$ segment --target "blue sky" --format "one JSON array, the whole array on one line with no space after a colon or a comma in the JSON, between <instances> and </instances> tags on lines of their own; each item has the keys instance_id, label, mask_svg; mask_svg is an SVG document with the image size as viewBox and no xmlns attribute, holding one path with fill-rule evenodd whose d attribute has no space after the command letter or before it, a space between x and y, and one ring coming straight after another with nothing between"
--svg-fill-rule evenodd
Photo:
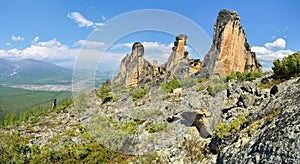
<instances>
[{"instance_id":1,"label":"blue sky","mask_svg":"<svg viewBox=\"0 0 300 164\"><path fill-rule=\"evenodd\" d=\"M121 14L137 10L146 9L160 9L178 13L192 20L198 25L212 38L213 34L213 26L218 13L221 9L237 10L241 18L241 23L245 30L248 41L267 71L271 66L271 62L276 58L281 58L289 53L298 51L300 47L298 45L300 21L298 21L300 15L298 11L300 2L295 0L286 1L282 0L266 1L259 0L245 1L204 1L194 0L188 1L160 0L126 1L116 0L112 1L90 0L45 0L41 1L35 0L4 0L0 2L0 20L1 24L0 33L0 57L12 59L33 58L48 61L67 67L71 68L81 46L88 43L96 47L101 47L101 43L91 42L85 42L94 30L100 30L105 27L105 22ZM130 43L137 41L144 42L149 49L149 52L154 52L156 48L162 48L167 49L171 47L175 37L162 33L150 34L146 32L145 33L133 34L123 37L117 44L124 47L116 51L111 51L111 53L116 53L122 56L130 51ZM169 51L161 49L161 53L168 55Z\"/></svg>"}]
</instances>

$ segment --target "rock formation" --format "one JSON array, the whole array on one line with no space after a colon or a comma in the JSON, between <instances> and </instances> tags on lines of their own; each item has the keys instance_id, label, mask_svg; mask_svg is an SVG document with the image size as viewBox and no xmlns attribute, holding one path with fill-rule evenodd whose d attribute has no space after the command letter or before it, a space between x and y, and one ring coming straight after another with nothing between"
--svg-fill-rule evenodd
<instances>
[{"instance_id":1,"label":"rock formation","mask_svg":"<svg viewBox=\"0 0 300 164\"><path fill-rule=\"evenodd\" d=\"M123 59L121 62L120 72L119 73L115 79L114 82L121 82L125 84L127 86L136 86L140 83L144 83L151 80L153 75L153 67L148 61L144 59L144 48L142 44L138 42L137 42L133 44L131 54L127 54Z\"/></svg>"},{"instance_id":2,"label":"rock formation","mask_svg":"<svg viewBox=\"0 0 300 164\"><path fill-rule=\"evenodd\" d=\"M181 34L176 37L176 41L174 42L174 46L167 62L163 67L164 67L168 74L167 78L169 78L173 76L183 77L183 78L199 72L201 67L201 63L199 59L189 59L188 57L188 53L185 49L185 45L189 44L188 43L188 38L185 34Z\"/></svg>"},{"instance_id":3,"label":"rock formation","mask_svg":"<svg viewBox=\"0 0 300 164\"><path fill-rule=\"evenodd\" d=\"M240 18L237 12L225 10L221 10L218 15L216 22L214 26L214 36L212 46L210 50L204 59L203 66L200 72L200 76L205 77L222 77L229 74L233 72L244 72L259 71L263 68L257 61L255 53L250 51L251 50L246 38L245 32L240 23Z\"/></svg>"},{"instance_id":4,"label":"rock formation","mask_svg":"<svg viewBox=\"0 0 300 164\"><path fill-rule=\"evenodd\" d=\"M201 62L200 59L189 59L190 70L189 68L190 75L191 74L195 74L199 72L200 71L202 64L201 66Z\"/></svg>"},{"instance_id":5,"label":"rock formation","mask_svg":"<svg viewBox=\"0 0 300 164\"><path fill-rule=\"evenodd\" d=\"M174 42L174 46L167 62L161 66L158 66L157 60L154 60L152 65L146 60L144 58L144 48L142 44L138 42L134 43L131 54L128 54L122 59L119 73L115 78L114 82L121 82L128 86L137 86L140 84L144 84L154 78L161 77L163 76L164 79L167 80L175 75L183 78L199 72L201 67L200 59L188 59L188 52L184 50L187 43L187 35L181 34L176 37L176 41Z\"/></svg>"},{"instance_id":6,"label":"rock formation","mask_svg":"<svg viewBox=\"0 0 300 164\"><path fill-rule=\"evenodd\" d=\"M174 71L178 65L178 63L183 62L188 62L188 54L185 50L184 47L187 43L187 36L183 34L181 34L176 37L176 41L174 43L174 47L171 49L173 50L170 56L169 57L168 62L166 64L166 71L173 72L175 72Z\"/></svg>"}]
</instances>

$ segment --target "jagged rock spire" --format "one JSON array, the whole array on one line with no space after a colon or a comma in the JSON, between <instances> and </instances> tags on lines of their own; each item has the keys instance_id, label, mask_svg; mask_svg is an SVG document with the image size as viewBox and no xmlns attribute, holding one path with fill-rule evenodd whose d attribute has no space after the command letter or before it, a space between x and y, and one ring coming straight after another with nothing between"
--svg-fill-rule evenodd
<instances>
[{"instance_id":1,"label":"jagged rock spire","mask_svg":"<svg viewBox=\"0 0 300 164\"><path fill-rule=\"evenodd\" d=\"M231 73L232 72L245 72L258 71L262 69L262 66L257 61L255 53L250 51L251 50L246 38L245 32L240 23L240 17L236 11L221 10L218 15L217 19L214 26L214 35L212 47L204 59L203 66L200 72L200 76L207 77L222 77Z\"/></svg>"},{"instance_id":2,"label":"jagged rock spire","mask_svg":"<svg viewBox=\"0 0 300 164\"><path fill-rule=\"evenodd\" d=\"M114 82L119 82L123 83L127 86L136 86L140 83L146 82L151 80L152 78L153 71L153 67L148 61L144 59L144 46L139 42L135 42L132 47L132 51L131 54L127 54L123 59L121 63L120 71L119 73L114 80Z\"/></svg>"}]
</instances>

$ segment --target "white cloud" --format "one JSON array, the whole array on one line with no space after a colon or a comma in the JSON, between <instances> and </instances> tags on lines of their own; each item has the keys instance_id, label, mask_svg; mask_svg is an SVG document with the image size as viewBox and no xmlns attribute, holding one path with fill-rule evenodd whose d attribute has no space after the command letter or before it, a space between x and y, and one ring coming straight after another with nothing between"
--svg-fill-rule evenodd
<instances>
[{"instance_id":1,"label":"white cloud","mask_svg":"<svg viewBox=\"0 0 300 164\"><path fill-rule=\"evenodd\" d=\"M104 22L106 19L106 17L102 15L101 14L101 18Z\"/></svg>"},{"instance_id":2,"label":"white cloud","mask_svg":"<svg viewBox=\"0 0 300 164\"><path fill-rule=\"evenodd\" d=\"M14 48L7 50L0 50L0 58L13 59L18 60L28 58L45 61L60 65L68 68L72 68L74 64L75 60L77 60L77 55L80 53L84 61L80 61L85 63L98 62L97 59L99 57L100 51L99 47L106 45L102 42L90 41L80 40L73 44L76 45L84 45L84 47L70 47L60 42L55 39L53 39L46 41L40 41L39 36L36 36L31 42L29 46L23 49L18 49ZM108 59L104 61L109 62L109 59L115 59L110 62L114 62L121 59L124 56L120 56L120 54L114 54L105 55Z\"/></svg>"},{"instance_id":3,"label":"white cloud","mask_svg":"<svg viewBox=\"0 0 300 164\"><path fill-rule=\"evenodd\" d=\"M266 71L270 70L273 65L273 61L276 59L281 59L286 56L294 53L292 50L288 49L284 49L286 46L286 42L284 39L280 38L273 42L264 44L264 46L253 46L252 45L251 50L256 53L257 57L258 61L259 60L263 67L264 71Z\"/></svg>"},{"instance_id":4,"label":"white cloud","mask_svg":"<svg viewBox=\"0 0 300 164\"><path fill-rule=\"evenodd\" d=\"M39 36L36 36L31 42L32 44L36 44L39 40Z\"/></svg>"},{"instance_id":5,"label":"white cloud","mask_svg":"<svg viewBox=\"0 0 300 164\"><path fill-rule=\"evenodd\" d=\"M10 46L12 44L8 42L7 41L6 46Z\"/></svg>"},{"instance_id":6,"label":"white cloud","mask_svg":"<svg viewBox=\"0 0 300 164\"><path fill-rule=\"evenodd\" d=\"M85 48L99 48L105 46L105 43L104 42L90 41L84 40L80 40L78 41L73 45L78 46L83 46Z\"/></svg>"},{"instance_id":7,"label":"white cloud","mask_svg":"<svg viewBox=\"0 0 300 164\"><path fill-rule=\"evenodd\" d=\"M280 38L279 38L273 42L269 43L266 43L264 46L269 49L282 49L286 47L286 41L284 39Z\"/></svg>"},{"instance_id":8,"label":"white cloud","mask_svg":"<svg viewBox=\"0 0 300 164\"><path fill-rule=\"evenodd\" d=\"M20 41L24 40L24 37L12 35L12 40L15 41Z\"/></svg>"},{"instance_id":9,"label":"white cloud","mask_svg":"<svg viewBox=\"0 0 300 164\"><path fill-rule=\"evenodd\" d=\"M256 46L255 46L251 47L251 49L252 51L258 53L256 54L266 55L272 53L272 51L264 47Z\"/></svg>"},{"instance_id":10,"label":"white cloud","mask_svg":"<svg viewBox=\"0 0 300 164\"><path fill-rule=\"evenodd\" d=\"M79 27L90 27L94 25L94 23L93 22L88 20L82 16L79 12L72 12L68 14L67 17L73 20L77 23L78 23Z\"/></svg>"},{"instance_id":11,"label":"white cloud","mask_svg":"<svg viewBox=\"0 0 300 164\"><path fill-rule=\"evenodd\" d=\"M101 27L106 25L104 23L94 22L87 19L78 12L72 12L68 14L67 17L71 19L77 23L79 27L91 27L95 29L95 30L99 30L100 28Z\"/></svg>"},{"instance_id":12,"label":"white cloud","mask_svg":"<svg viewBox=\"0 0 300 164\"><path fill-rule=\"evenodd\" d=\"M31 43L31 45L23 49L18 49L14 48L9 50L0 50L0 57L15 59L31 58L41 60L67 60L74 59L77 54L78 50L74 49L71 49L66 45L61 44L60 42L55 39L43 42L37 40L39 40L38 35Z\"/></svg>"}]
</instances>

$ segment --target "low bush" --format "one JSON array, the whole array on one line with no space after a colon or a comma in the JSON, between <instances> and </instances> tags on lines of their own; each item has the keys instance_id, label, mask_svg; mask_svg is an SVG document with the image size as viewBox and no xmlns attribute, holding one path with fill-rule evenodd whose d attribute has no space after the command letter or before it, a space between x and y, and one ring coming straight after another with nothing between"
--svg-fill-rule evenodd
<instances>
[{"instance_id":1,"label":"low bush","mask_svg":"<svg viewBox=\"0 0 300 164\"><path fill-rule=\"evenodd\" d=\"M285 81L286 80L280 79L276 79L278 80L274 80L268 81L264 83L260 82L258 85L259 88L265 89L269 89L273 86L277 85Z\"/></svg>"},{"instance_id":2,"label":"low bush","mask_svg":"<svg viewBox=\"0 0 300 164\"><path fill-rule=\"evenodd\" d=\"M76 97L74 101L74 105L76 109L78 112L79 113L85 112L88 105L88 96L87 94L83 92L79 92L76 96Z\"/></svg>"},{"instance_id":3,"label":"low bush","mask_svg":"<svg viewBox=\"0 0 300 164\"><path fill-rule=\"evenodd\" d=\"M189 77L187 78L186 78L183 80L179 82L180 87L184 88L188 88L194 86L197 82L197 80L193 78Z\"/></svg>"},{"instance_id":4,"label":"low bush","mask_svg":"<svg viewBox=\"0 0 300 164\"><path fill-rule=\"evenodd\" d=\"M170 81L166 83L161 85L162 89L166 92L168 93L172 93L174 89L179 88L180 86L180 84L177 78L174 76Z\"/></svg>"},{"instance_id":5,"label":"low bush","mask_svg":"<svg viewBox=\"0 0 300 164\"><path fill-rule=\"evenodd\" d=\"M232 73L229 75L225 77L226 81L228 81L232 79L235 79L239 81L251 81L256 79L257 78L263 77L261 76L263 75L262 71L257 71L255 72L243 72L245 73L238 72Z\"/></svg>"},{"instance_id":6,"label":"low bush","mask_svg":"<svg viewBox=\"0 0 300 164\"><path fill-rule=\"evenodd\" d=\"M210 154L209 147L208 149L208 144L207 142L195 139L188 139L183 142L184 148L184 149L187 153L188 158L189 156L192 163L196 162L203 161L208 154Z\"/></svg>"},{"instance_id":7,"label":"low bush","mask_svg":"<svg viewBox=\"0 0 300 164\"><path fill-rule=\"evenodd\" d=\"M133 121L129 121L131 122L127 122L123 123L121 127L122 131L128 134L134 134L138 131L137 130L138 123Z\"/></svg>"},{"instance_id":8,"label":"low bush","mask_svg":"<svg viewBox=\"0 0 300 164\"><path fill-rule=\"evenodd\" d=\"M131 95L133 99L133 101L135 101L142 98L146 95L147 91L147 88L144 86L140 86L142 87L138 87L134 89L131 93Z\"/></svg>"},{"instance_id":9,"label":"low bush","mask_svg":"<svg viewBox=\"0 0 300 164\"><path fill-rule=\"evenodd\" d=\"M228 88L227 83L216 83L212 85L208 85L207 88L208 93L213 96L217 93L224 90Z\"/></svg>"},{"instance_id":10,"label":"low bush","mask_svg":"<svg viewBox=\"0 0 300 164\"><path fill-rule=\"evenodd\" d=\"M197 91L202 91L206 89L206 87L201 85L201 86L198 87Z\"/></svg>"},{"instance_id":11,"label":"low bush","mask_svg":"<svg viewBox=\"0 0 300 164\"><path fill-rule=\"evenodd\" d=\"M231 135L231 134L236 132L240 130L241 125L245 123L246 121L245 114L238 116L236 119L229 124L224 123L220 123L214 128L215 130L216 135L220 138L227 137Z\"/></svg>"},{"instance_id":12,"label":"low bush","mask_svg":"<svg viewBox=\"0 0 300 164\"><path fill-rule=\"evenodd\" d=\"M202 83L208 81L208 79L206 78L201 78L197 79L198 84L199 83Z\"/></svg>"},{"instance_id":13,"label":"low bush","mask_svg":"<svg viewBox=\"0 0 300 164\"><path fill-rule=\"evenodd\" d=\"M152 121L146 126L146 130L150 133L154 133L164 130L168 125L168 123L164 121L165 122L157 123L156 123Z\"/></svg>"},{"instance_id":14,"label":"low bush","mask_svg":"<svg viewBox=\"0 0 300 164\"><path fill-rule=\"evenodd\" d=\"M147 119L151 117L156 117L162 115L163 115L162 109L161 111L159 107L155 107L157 108L145 108L142 110L138 108L135 108L131 110L132 114L134 119L142 120Z\"/></svg>"},{"instance_id":15,"label":"low bush","mask_svg":"<svg viewBox=\"0 0 300 164\"><path fill-rule=\"evenodd\" d=\"M295 76L299 76L300 74L300 51L294 54L289 55L281 60L277 59L273 62L274 67L272 67L272 69L274 72L274 74L282 78L289 78Z\"/></svg>"},{"instance_id":16,"label":"low bush","mask_svg":"<svg viewBox=\"0 0 300 164\"><path fill-rule=\"evenodd\" d=\"M102 100L102 104L103 104L110 101L114 100L114 98L111 92L111 85L109 81L107 81L101 84L103 85L98 89L97 96Z\"/></svg>"}]
</instances>

